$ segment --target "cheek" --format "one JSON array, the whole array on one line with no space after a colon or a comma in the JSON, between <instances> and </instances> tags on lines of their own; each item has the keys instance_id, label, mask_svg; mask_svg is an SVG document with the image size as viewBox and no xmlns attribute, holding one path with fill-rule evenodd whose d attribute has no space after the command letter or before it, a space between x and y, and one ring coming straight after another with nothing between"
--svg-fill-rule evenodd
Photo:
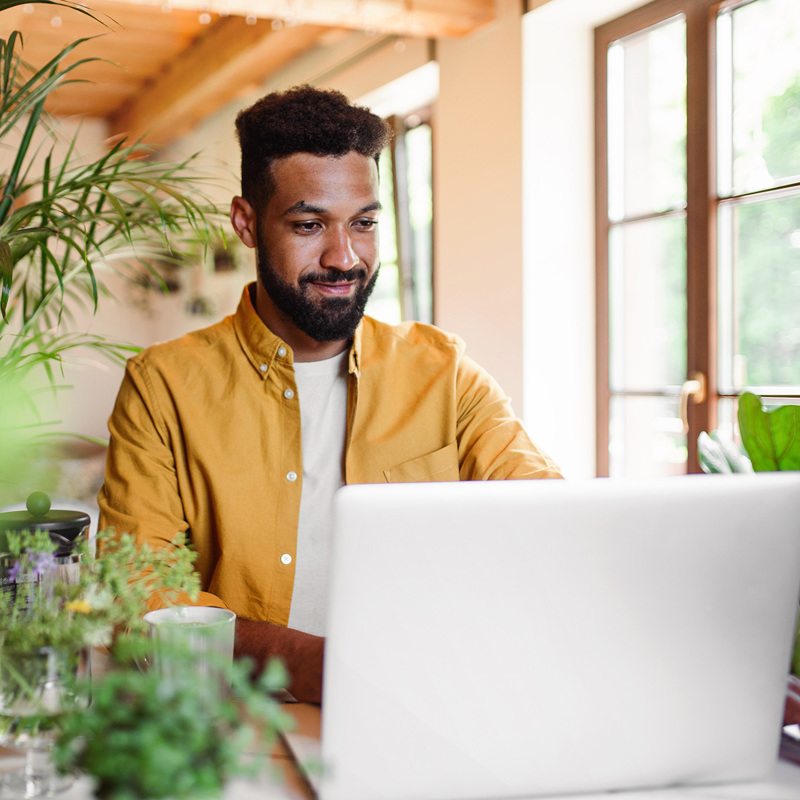
<instances>
[{"instance_id":1,"label":"cheek","mask_svg":"<svg viewBox=\"0 0 800 800\"><path fill-rule=\"evenodd\" d=\"M268 241L268 250L273 268L281 274L287 277L296 276L313 260L314 255L309 240L301 237L274 237Z\"/></svg>"},{"instance_id":2,"label":"cheek","mask_svg":"<svg viewBox=\"0 0 800 800\"><path fill-rule=\"evenodd\" d=\"M371 268L374 268L378 261L379 253L379 244L377 236L369 241L362 241L357 243L354 248L357 254L362 261Z\"/></svg>"}]
</instances>

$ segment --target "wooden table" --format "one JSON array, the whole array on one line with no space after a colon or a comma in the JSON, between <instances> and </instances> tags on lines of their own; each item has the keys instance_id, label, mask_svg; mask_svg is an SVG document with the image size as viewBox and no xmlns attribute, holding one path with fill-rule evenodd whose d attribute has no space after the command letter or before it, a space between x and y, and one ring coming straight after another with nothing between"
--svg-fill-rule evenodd
<instances>
[{"instance_id":1,"label":"wooden table","mask_svg":"<svg viewBox=\"0 0 800 800\"><path fill-rule=\"evenodd\" d=\"M800 800L800 767L781 759L767 778L761 781L699 787L668 788L655 790L592 794L575 797L574 800L681 800ZM235 779L228 784L222 800L314 800L314 795L299 773L293 760L282 743L277 742L270 753L269 768L255 779ZM61 800L93 800L90 781L83 776L68 790L58 795ZM0 774L22 764L24 757L0 748ZM297 719L297 729L302 733L310 710L302 704L287 705L287 710ZM536 800L571 800L567 796L555 798L536 798ZM0 794L1 800L18 800L7 795Z\"/></svg>"}]
</instances>

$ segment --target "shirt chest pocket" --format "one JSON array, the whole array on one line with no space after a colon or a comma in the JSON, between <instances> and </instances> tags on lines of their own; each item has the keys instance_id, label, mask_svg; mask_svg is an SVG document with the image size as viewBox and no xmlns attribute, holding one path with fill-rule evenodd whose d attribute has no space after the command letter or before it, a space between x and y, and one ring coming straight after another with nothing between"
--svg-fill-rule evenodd
<instances>
[{"instance_id":1,"label":"shirt chest pocket","mask_svg":"<svg viewBox=\"0 0 800 800\"><path fill-rule=\"evenodd\" d=\"M410 460L383 471L387 482L419 482L442 481L456 481L460 479L457 442L452 443L438 450Z\"/></svg>"}]
</instances>

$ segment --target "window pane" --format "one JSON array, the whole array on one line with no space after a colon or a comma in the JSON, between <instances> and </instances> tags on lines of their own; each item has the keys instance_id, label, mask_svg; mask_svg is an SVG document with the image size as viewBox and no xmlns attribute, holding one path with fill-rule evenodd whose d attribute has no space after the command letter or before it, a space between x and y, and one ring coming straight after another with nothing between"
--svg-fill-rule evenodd
<instances>
[{"instance_id":1,"label":"window pane","mask_svg":"<svg viewBox=\"0 0 800 800\"><path fill-rule=\"evenodd\" d=\"M642 477L684 474L687 455L686 442L679 417L679 401L677 397L613 397L610 408L610 438L609 449L611 477Z\"/></svg>"},{"instance_id":2,"label":"window pane","mask_svg":"<svg viewBox=\"0 0 800 800\"><path fill-rule=\"evenodd\" d=\"M737 399L724 397L718 400L717 411L717 430L722 434L738 445L740 442L737 417Z\"/></svg>"},{"instance_id":3,"label":"window pane","mask_svg":"<svg viewBox=\"0 0 800 800\"><path fill-rule=\"evenodd\" d=\"M431 129L429 125L420 125L406 133L408 172L409 208L414 252L413 260L416 319L423 322L431 323L433 315L432 280L432 152Z\"/></svg>"},{"instance_id":4,"label":"window pane","mask_svg":"<svg viewBox=\"0 0 800 800\"><path fill-rule=\"evenodd\" d=\"M683 207L686 201L686 69L685 22L682 17L675 17L660 25L622 39L610 47L608 52L609 160L609 218L615 220Z\"/></svg>"},{"instance_id":5,"label":"window pane","mask_svg":"<svg viewBox=\"0 0 800 800\"><path fill-rule=\"evenodd\" d=\"M686 280L685 223L683 217L665 217L658 219L618 225L611 230L609 260L610 321L610 384L613 391L638 390L650 391L669 386L680 386L686 377Z\"/></svg>"},{"instance_id":6,"label":"window pane","mask_svg":"<svg viewBox=\"0 0 800 800\"><path fill-rule=\"evenodd\" d=\"M380 155L380 176L379 191L382 208L379 225L381 267L375 287L365 309L366 313L375 318L391 324L399 323L401 318L399 270L397 260L396 230L393 191L391 154L387 147Z\"/></svg>"},{"instance_id":7,"label":"window pane","mask_svg":"<svg viewBox=\"0 0 800 800\"><path fill-rule=\"evenodd\" d=\"M719 248L720 346L719 365L721 386L737 390L746 386L761 390L771 387L792 391L800 390L800 195L753 202L726 203L719 208Z\"/></svg>"},{"instance_id":8,"label":"window pane","mask_svg":"<svg viewBox=\"0 0 800 800\"><path fill-rule=\"evenodd\" d=\"M775 186L800 177L800 18L797 0L758 0L720 14L717 27L718 37L719 112L718 124L723 145L720 149L719 188L723 196Z\"/></svg>"}]
</instances>

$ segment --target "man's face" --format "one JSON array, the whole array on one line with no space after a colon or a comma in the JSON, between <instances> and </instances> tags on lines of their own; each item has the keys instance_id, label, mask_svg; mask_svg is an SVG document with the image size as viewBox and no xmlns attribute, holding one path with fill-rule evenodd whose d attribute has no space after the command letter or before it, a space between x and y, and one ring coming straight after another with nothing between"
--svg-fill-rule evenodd
<instances>
[{"instance_id":1,"label":"man's face","mask_svg":"<svg viewBox=\"0 0 800 800\"><path fill-rule=\"evenodd\" d=\"M257 257L259 278L273 306L271 311L282 320L265 320L274 332L284 336L281 325L291 325L318 342L337 341L351 338L363 315L365 306L378 274L378 239L377 222L380 209L377 169L373 159L352 152L340 158L323 157L300 153L279 160L272 165L275 189L257 226Z\"/></svg>"}]
</instances>

